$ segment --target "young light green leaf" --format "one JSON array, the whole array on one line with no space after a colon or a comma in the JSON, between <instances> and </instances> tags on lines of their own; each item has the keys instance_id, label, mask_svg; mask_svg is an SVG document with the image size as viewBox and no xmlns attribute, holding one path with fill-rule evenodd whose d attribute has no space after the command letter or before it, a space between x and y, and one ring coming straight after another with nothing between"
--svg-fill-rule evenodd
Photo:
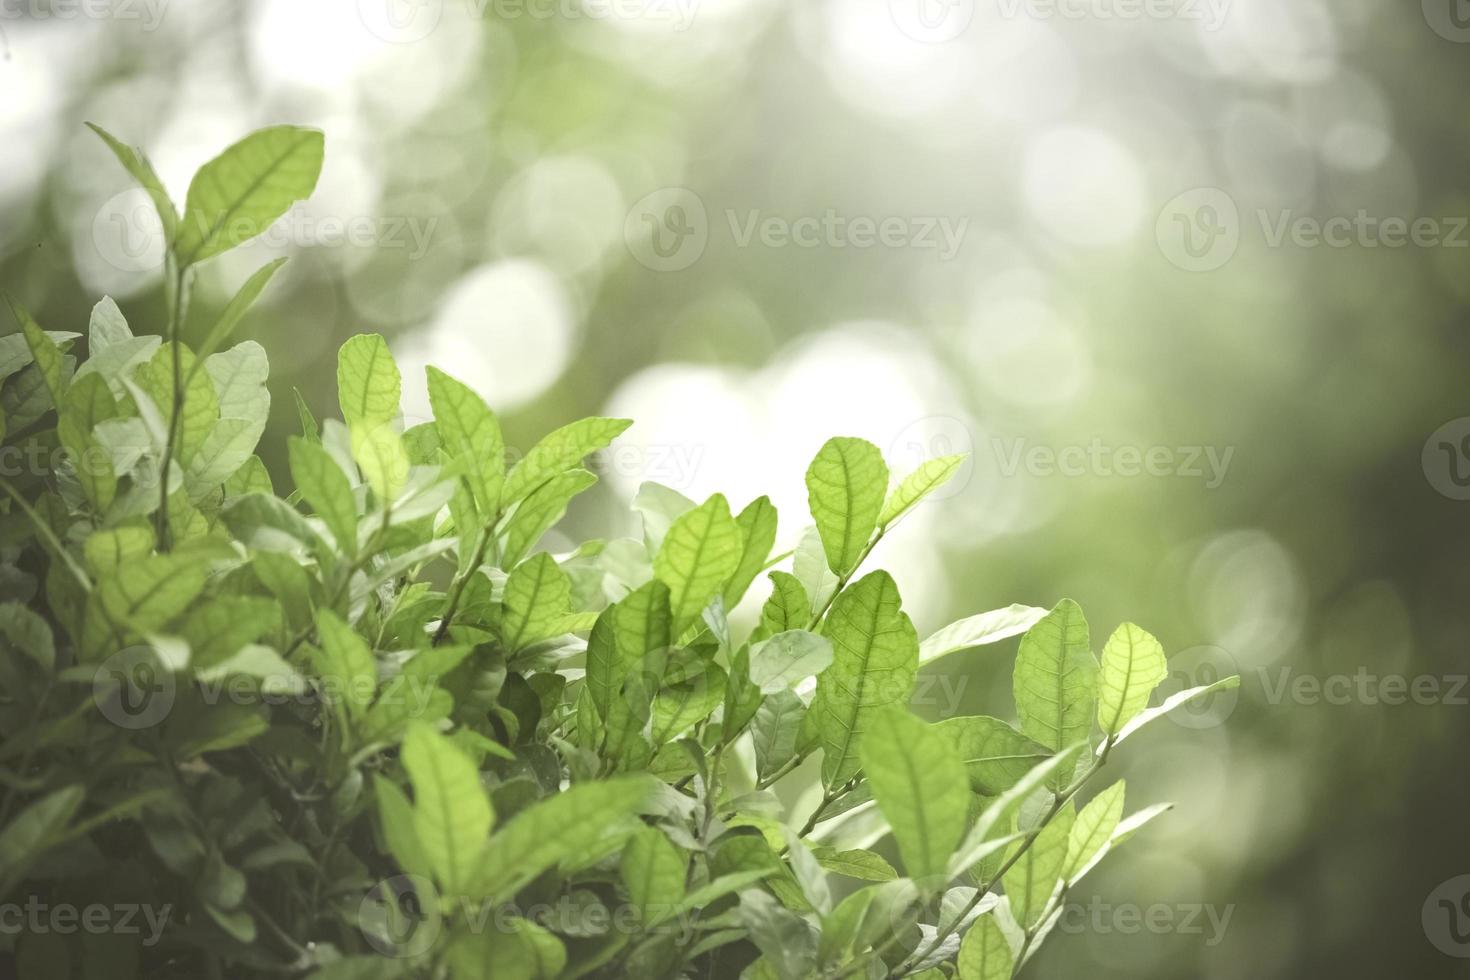
<instances>
[{"instance_id":1,"label":"young light green leaf","mask_svg":"<svg viewBox=\"0 0 1470 980\"><path fill-rule=\"evenodd\" d=\"M554 431L538 442L511 471L504 483L502 506L508 506L527 496L548 480L578 465L588 455L606 447L632 424L631 420L593 417L577 421Z\"/></svg>"},{"instance_id":2,"label":"young light green leaf","mask_svg":"<svg viewBox=\"0 0 1470 980\"><path fill-rule=\"evenodd\" d=\"M197 501L218 488L252 456L260 434L260 426L251 420L234 418L224 418L217 421L189 463L185 473L185 486L191 499Z\"/></svg>"},{"instance_id":3,"label":"young light green leaf","mask_svg":"<svg viewBox=\"0 0 1470 980\"><path fill-rule=\"evenodd\" d=\"M654 576L669 587L675 637L697 620L710 599L720 592L739 566L741 551L741 533L722 494L715 494L700 506L680 516L672 525L653 561Z\"/></svg>"},{"instance_id":4,"label":"young light green leaf","mask_svg":"<svg viewBox=\"0 0 1470 980\"><path fill-rule=\"evenodd\" d=\"M218 254L259 235L297 201L308 197L315 188L323 160L323 134L318 130L282 125L256 131L231 146L200 168L191 182L174 249L181 265L188 266Z\"/></svg>"},{"instance_id":5,"label":"young light green leaf","mask_svg":"<svg viewBox=\"0 0 1470 980\"><path fill-rule=\"evenodd\" d=\"M1087 739L1092 727L1098 666L1090 650L1087 624L1080 608L1072 600L1064 599L1025 634L1020 644L1013 675L1014 695L1022 732L1047 748L1055 750ZM1070 773L1058 773L1052 788L1058 789L1069 779Z\"/></svg>"},{"instance_id":6,"label":"young light green leaf","mask_svg":"<svg viewBox=\"0 0 1470 980\"><path fill-rule=\"evenodd\" d=\"M765 564L773 547L777 531L777 512L768 497L762 496L751 503L737 516L736 522L742 532L742 551L740 561L723 592L724 609L733 611Z\"/></svg>"},{"instance_id":7,"label":"young light green leaf","mask_svg":"<svg viewBox=\"0 0 1470 980\"><path fill-rule=\"evenodd\" d=\"M199 346L200 357L206 357L214 353L227 339L254 303L276 272L286 261L286 257L280 257L268 263L257 270L243 283L231 299Z\"/></svg>"},{"instance_id":8,"label":"young light green leaf","mask_svg":"<svg viewBox=\"0 0 1470 980\"><path fill-rule=\"evenodd\" d=\"M1012 913L1023 928L1030 929L1039 924L1056 889L1068 854L1068 844L1076 813L1070 801L1036 834L1034 839L1006 873L1003 880ZM1013 855L1026 845L1021 841L1011 845Z\"/></svg>"},{"instance_id":9,"label":"young light green leaf","mask_svg":"<svg viewBox=\"0 0 1470 980\"><path fill-rule=\"evenodd\" d=\"M812 926L768 894L753 889L741 893L739 910L740 918L754 943L775 971L780 980L807 980L815 974L816 954L816 937Z\"/></svg>"},{"instance_id":10,"label":"young light green leaf","mask_svg":"<svg viewBox=\"0 0 1470 980\"><path fill-rule=\"evenodd\" d=\"M896 870L881 856L869 850L861 849L838 850L832 847L819 845L813 848L814 855L823 868L831 872L859 880L878 882L890 881L899 878Z\"/></svg>"},{"instance_id":11,"label":"young light green leaf","mask_svg":"<svg viewBox=\"0 0 1470 980\"><path fill-rule=\"evenodd\" d=\"M358 518L355 499L349 479L334 459L320 444L297 435L288 439L289 466L296 487L326 526L342 551L350 556L356 552Z\"/></svg>"},{"instance_id":12,"label":"young light green leaf","mask_svg":"<svg viewBox=\"0 0 1470 980\"><path fill-rule=\"evenodd\" d=\"M644 544L649 555L656 554L669 528L678 517L696 506L695 502L676 490L652 481L641 484L633 499L632 508L642 522Z\"/></svg>"},{"instance_id":13,"label":"young light green leaf","mask_svg":"<svg viewBox=\"0 0 1470 980\"><path fill-rule=\"evenodd\" d=\"M572 499L598 482L596 476L586 470L575 469L548 479L519 503L505 525L501 555L503 565L512 566L520 561L551 527L561 519Z\"/></svg>"},{"instance_id":14,"label":"young light green leaf","mask_svg":"<svg viewBox=\"0 0 1470 980\"><path fill-rule=\"evenodd\" d=\"M409 724L402 746L401 759L414 787L414 829L434 876L446 894L459 894L472 875L486 846L487 837L493 822L493 810L474 763L449 740L424 723Z\"/></svg>"},{"instance_id":15,"label":"young light green leaf","mask_svg":"<svg viewBox=\"0 0 1470 980\"><path fill-rule=\"evenodd\" d=\"M1014 963L1014 957L1005 936L993 916L981 916L969 930L961 943L956 963L958 980L1011 980Z\"/></svg>"},{"instance_id":16,"label":"young light green leaf","mask_svg":"<svg viewBox=\"0 0 1470 980\"><path fill-rule=\"evenodd\" d=\"M750 724L759 778L764 779L790 760L795 755L797 739L807 708L794 691L782 690L773 693L763 700Z\"/></svg>"},{"instance_id":17,"label":"young light green leaf","mask_svg":"<svg viewBox=\"0 0 1470 980\"><path fill-rule=\"evenodd\" d=\"M967 716L946 719L936 724L933 730L949 739L967 768L971 788L982 795L996 796L1008 789L1026 774L1052 754L1049 750L1021 734L1005 722L987 716Z\"/></svg>"},{"instance_id":18,"label":"young light green leaf","mask_svg":"<svg viewBox=\"0 0 1470 980\"><path fill-rule=\"evenodd\" d=\"M770 694L793 686L804 679L821 673L832 663L834 654L831 642L825 637L798 629L779 633L766 640L753 644L750 650L749 678L763 693Z\"/></svg>"},{"instance_id":19,"label":"young light green leaf","mask_svg":"<svg viewBox=\"0 0 1470 980\"><path fill-rule=\"evenodd\" d=\"M653 827L644 827L630 838L623 851L620 874L631 901L644 923L652 922L685 898L687 860L664 833Z\"/></svg>"},{"instance_id":20,"label":"young light green leaf","mask_svg":"<svg viewBox=\"0 0 1470 980\"><path fill-rule=\"evenodd\" d=\"M501 640L506 650L513 653L533 643L553 635L554 626L570 613L571 580L549 554L542 552L519 564L511 572L506 582L504 593L504 613L500 623Z\"/></svg>"},{"instance_id":21,"label":"young light green leaf","mask_svg":"<svg viewBox=\"0 0 1470 980\"><path fill-rule=\"evenodd\" d=\"M1162 704L1142 711L1126 724L1113 741L1113 745L1119 744L1145 726L1163 717L1173 710L1197 699L1209 696L1219 692L1238 688L1240 683L1240 675L1232 675L1211 683L1182 691L1166 699ZM1103 750L1104 746L1099 746L1099 751Z\"/></svg>"},{"instance_id":22,"label":"young light green leaf","mask_svg":"<svg viewBox=\"0 0 1470 980\"><path fill-rule=\"evenodd\" d=\"M966 831L970 795L964 767L950 740L896 703L872 711L861 740L860 753L863 768L878 805L891 827L909 877L924 891L932 893L948 884L947 864Z\"/></svg>"},{"instance_id":23,"label":"young light green leaf","mask_svg":"<svg viewBox=\"0 0 1470 980\"><path fill-rule=\"evenodd\" d=\"M496 930L464 932L455 937L448 950L446 958L451 976L456 980L554 980L565 975L567 952L562 942L557 936L524 917L509 920L509 936Z\"/></svg>"},{"instance_id":24,"label":"young light green leaf","mask_svg":"<svg viewBox=\"0 0 1470 980\"><path fill-rule=\"evenodd\" d=\"M1098 690L1098 722L1105 734L1114 735L1145 708L1153 691L1169 674L1164 651L1157 639L1132 623L1123 623L1110 638L1103 649Z\"/></svg>"},{"instance_id":25,"label":"young light green leaf","mask_svg":"<svg viewBox=\"0 0 1470 980\"><path fill-rule=\"evenodd\" d=\"M5 298L15 319L20 326L33 362L39 370L53 407L62 406L66 383L63 356L55 342L41 328L27 311L6 294Z\"/></svg>"},{"instance_id":26,"label":"young light green leaf","mask_svg":"<svg viewBox=\"0 0 1470 980\"><path fill-rule=\"evenodd\" d=\"M205 358L203 364L214 390L221 417L249 419L256 422L262 430L268 420L270 397L266 384L269 374L269 362L264 348L257 342L248 340ZM199 361L195 361L191 374L197 371Z\"/></svg>"},{"instance_id":27,"label":"young light green leaf","mask_svg":"<svg viewBox=\"0 0 1470 980\"><path fill-rule=\"evenodd\" d=\"M920 647L920 664L927 664L949 655L978 646L993 643L1026 632L1048 613L1046 609L1014 603L1008 607L971 616L946 626L924 640Z\"/></svg>"},{"instance_id":28,"label":"young light green leaf","mask_svg":"<svg viewBox=\"0 0 1470 980\"><path fill-rule=\"evenodd\" d=\"M1067 855L1061 874L1063 881L1074 883L1111 838L1121 819L1125 797L1125 782L1119 780L1095 796L1078 814L1070 833Z\"/></svg>"},{"instance_id":29,"label":"young light green leaf","mask_svg":"<svg viewBox=\"0 0 1470 980\"><path fill-rule=\"evenodd\" d=\"M487 519L499 511L500 491L505 479L505 448L499 422L482 398L469 387L433 367L427 367L428 391L438 433L445 452L458 463L461 476L470 490L480 514Z\"/></svg>"},{"instance_id":30,"label":"young light green leaf","mask_svg":"<svg viewBox=\"0 0 1470 980\"><path fill-rule=\"evenodd\" d=\"M1070 880L1077 880L1083 877L1115 848L1125 842L1146 825L1173 808L1172 802L1154 805L1139 811L1120 821L1105 842L1075 871Z\"/></svg>"},{"instance_id":31,"label":"young light green leaf","mask_svg":"<svg viewBox=\"0 0 1470 980\"><path fill-rule=\"evenodd\" d=\"M951 862L951 875L957 878L1016 835L995 835L996 831L1008 826L1012 817L1019 809L1022 803L1046 783L1054 781L1058 773L1070 773L1085 744L1079 743L1062 750L1052 757L1036 766L1014 785L989 804L966 836Z\"/></svg>"},{"instance_id":32,"label":"young light green leaf","mask_svg":"<svg viewBox=\"0 0 1470 980\"><path fill-rule=\"evenodd\" d=\"M772 584L772 592L763 607L761 617L762 626L768 633L773 634L806 627L812 612L809 598L800 580L792 574L782 571L773 571L768 576Z\"/></svg>"},{"instance_id":33,"label":"young light green leaf","mask_svg":"<svg viewBox=\"0 0 1470 980\"><path fill-rule=\"evenodd\" d=\"M380 334L360 334L349 339L339 350L337 374L339 404L345 421L352 427L372 428L389 423L398 416L401 393L400 373L384 339Z\"/></svg>"},{"instance_id":34,"label":"young light green leaf","mask_svg":"<svg viewBox=\"0 0 1470 980\"><path fill-rule=\"evenodd\" d=\"M351 430L352 455L369 487L380 505L388 506L407 485L410 469L410 463L400 435L390 424L354 426Z\"/></svg>"},{"instance_id":35,"label":"young light green leaf","mask_svg":"<svg viewBox=\"0 0 1470 980\"><path fill-rule=\"evenodd\" d=\"M875 570L841 593L835 601L823 629L834 648L834 661L819 677L811 710L824 752L822 771L824 785L830 788L846 783L859 769L858 744L874 712L884 705L907 702L917 669L918 644L914 626L903 612L897 586L887 572Z\"/></svg>"},{"instance_id":36,"label":"young light green leaf","mask_svg":"<svg viewBox=\"0 0 1470 980\"><path fill-rule=\"evenodd\" d=\"M320 609L317 614L318 633L322 641L319 675L329 695L345 704L353 717L360 717L370 705L377 690L378 675L375 659L367 643L343 620L329 609Z\"/></svg>"},{"instance_id":37,"label":"young light green leaf","mask_svg":"<svg viewBox=\"0 0 1470 980\"><path fill-rule=\"evenodd\" d=\"M887 489L889 474L880 450L865 440L847 437L835 437L824 444L807 471L806 478L810 509L823 545L829 567L837 576L847 576L855 569L877 525Z\"/></svg>"},{"instance_id":38,"label":"young light green leaf","mask_svg":"<svg viewBox=\"0 0 1470 980\"><path fill-rule=\"evenodd\" d=\"M521 811L492 836L471 876L471 894L498 900L507 899L528 882L565 859L626 831L627 820L646 805L657 789L649 776L625 776L594 782L576 784Z\"/></svg>"},{"instance_id":39,"label":"young light green leaf","mask_svg":"<svg viewBox=\"0 0 1470 980\"><path fill-rule=\"evenodd\" d=\"M87 126L103 140L125 169L144 190L154 205L160 219L165 238L165 246L171 246L177 235L179 219L176 209L160 179L145 155L138 149L123 143L94 123L86 122Z\"/></svg>"},{"instance_id":40,"label":"young light green leaf","mask_svg":"<svg viewBox=\"0 0 1470 980\"><path fill-rule=\"evenodd\" d=\"M931 493L939 489L951 480L967 458L964 454L937 457L926 461L902 480L888 496L878 519L878 525L886 530Z\"/></svg>"},{"instance_id":41,"label":"young light green leaf","mask_svg":"<svg viewBox=\"0 0 1470 980\"><path fill-rule=\"evenodd\" d=\"M187 608L204 587L208 572L207 564L191 556L178 554L145 556L99 581L97 593L108 618L115 624L125 624L141 635L157 631Z\"/></svg>"},{"instance_id":42,"label":"young light green leaf","mask_svg":"<svg viewBox=\"0 0 1470 980\"><path fill-rule=\"evenodd\" d=\"M389 852L405 872L429 879L433 871L423 844L418 837L413 806L400 788L389 779L379 776L374 778L375 797L382 835Z\"/></svg>"}]
</instances>

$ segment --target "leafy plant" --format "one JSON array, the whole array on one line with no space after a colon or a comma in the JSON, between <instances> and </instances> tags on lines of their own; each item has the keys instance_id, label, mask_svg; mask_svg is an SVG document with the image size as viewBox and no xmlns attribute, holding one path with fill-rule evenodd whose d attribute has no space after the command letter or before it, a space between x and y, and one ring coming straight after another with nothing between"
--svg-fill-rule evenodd
<instances>
[{"instance_id":1,"label":"leafy plant","mask_svg":"<svg viewBox=\"0 0 1470 980\"><path fill-rule=\"evenodd\" d=\"M1121 780L1076 804L1117 747L1145 724L1210 687L1147 706L1167 667L1159 641L1130 623L1117 628L1095 660L1083 612L1067 599L1048 611L1019 605L959 621L921 642L890 574L862 568L880 539L959 467L959 457L935 459L894 483L878 448L855 438L828 441L806 473L813 525L794 554L774 555L778 513L765 497L735 512L720 494L698 503L651 484L635 500L642 537L587 541L566 555L537 550L543 536L596 478L582 463L625 431L627 420L587 418L550 433L511 467L497 418L477 393L442 371L427 372L434 421L400 430L400 376L383 337L354 336L338 356L340 418L318 423L301 403L302 432L288 443L293 492L279 497L255 449L270 406L265 352L252 341L223 346L280 263L260 269L195 342L185 338L192 270L262 230L314 188L322 156L321 134L284 125L250 135L202 168L179 215L143 155L97 130L157 206L168 241L165 337L136 336L110 299L96 304L80 361L73 333L47 332L11 301L20 334L0 338L5 445L51 463L4 482L0 625L0 903L133 911L148 933L111 918L72 943L44 917L3 938L25 976L390 978L717 977L1012 977L1038 950L1080 877L1164 807L1125 814ZM908 709L918 670L952 654L1022 634L1013 682L1019 727L988 716L925 722ZM819 758L820 800L790 813L772 789ZM835 848L829 830L859 817L872 823L867 847ZM753 588L760 605L753 629L731 614Z\"/></svg>"}]
</instances>

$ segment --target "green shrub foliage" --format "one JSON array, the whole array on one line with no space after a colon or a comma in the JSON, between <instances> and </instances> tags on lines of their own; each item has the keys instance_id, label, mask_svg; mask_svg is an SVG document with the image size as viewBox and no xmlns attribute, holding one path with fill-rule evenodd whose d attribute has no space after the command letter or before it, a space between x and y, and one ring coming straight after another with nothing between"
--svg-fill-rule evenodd
<instances>
[{"instance_id":1,"label":"green shrub foliage","mask_svg":"<svg viewBox=\"0 0 1470 980\"><path fill-rule=\"evenodd\" d=\"M829 440L807 471L811 526L794 553L773 554L779 515L764 496L737 509L720 494L699 502L651 484L634 501L641 537L586 541L567 554L540 550L543 537L596 478L584 464L631 423L591 417L555 430L511 464L497 418L480 395L444 371L427 371L433 421L402 428L399 373L383 337L355 336L339 350L339 418L317 421L300 401L301 434L288 440L291 493L280 495L255 451L270 409L265 350L229 336L280 263L253 274L211 326L184 329L196 265L254 236L313 190L323 156L321 133L283 125L249 135L200 170L179 213L141 153L97 130L158 208L167 242L164 336L136 335L112 300L96 304L80 359L77 333L47 331L11 300L18 332L0 338L4 444L39 466L4 478L0 632L0 904L39 911L0 937L24 977L530 980L534 977L1007 978L1041 946L1078 879L1165 806L1126 812L1123 783L1095 779L1115 748L1142 726L1206 688L1148 706L1167 669L1163 647L1136 625L1122 624L1096 654L1081 608L1013 606L962 620L921 641L891 575L866 566L876 544L961 465L951 456L891 475L879 449L857 438ZM1020 635L1014 671L1016 725L985 715L926 722L908 706L920 671L953 654Z\"/></svg>"}]
</instances>

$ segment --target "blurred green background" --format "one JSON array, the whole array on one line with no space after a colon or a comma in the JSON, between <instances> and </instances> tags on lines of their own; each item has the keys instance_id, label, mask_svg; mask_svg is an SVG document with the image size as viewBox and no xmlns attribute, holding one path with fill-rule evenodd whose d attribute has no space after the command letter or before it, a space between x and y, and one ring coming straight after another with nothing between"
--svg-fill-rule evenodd
<instances>
[{"instance_id":1,"label":"blurred green background","mask_svg":"<svg viewBox=\"0 0 1470 980\"><path fill-rule=\"evenodd\" d=\"M805 523L802 471L827 434L859 434L880 444L897 471L939 451L974 454L950 496L925 506L880 551L922 636L971 611L1074 597L1089 613L1096 647L1125 618L1164 640L1178 687L1239 670L1243 687L1141 737L1116 756L1132 805L1175 799L1179 808L1093 876L1030 975L1138 980L1465 976L1470 937L1470 785L1466 775L1470 471L1465 82L1470 79L1470 12L1462 0L660 0L333 0L244 2L6 0L0 7L0 278L50 329L83 330L92 302L112 294L140 333L161 326L160 239L145 201L82 122L90 119L148 151L178 201L197 166L253 127L287 121L324 128L327 158L319 190L260 241L203 268L190 321L198 331L250 271L274 255L292 256L242 330L271 353L274 422L261 451L284 485L284 436L295 430L294 387L319 415L334 413L334 349L352 332L382 331L404 367L408 422L428 415L421 367L433 362L481 389L521 448L549 428L586 413L626 414L638 421L569 521L596 533L646 479L693 495L774 496L788 541ZM919 709L1010 716L1009 643L953 658Z\"/></svg>"}]
</instances>

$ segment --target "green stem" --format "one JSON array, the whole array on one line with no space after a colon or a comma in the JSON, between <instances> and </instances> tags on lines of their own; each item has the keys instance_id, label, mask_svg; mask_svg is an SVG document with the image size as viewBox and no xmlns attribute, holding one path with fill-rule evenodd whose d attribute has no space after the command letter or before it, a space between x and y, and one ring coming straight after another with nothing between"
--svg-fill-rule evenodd
<instances>
[{"instance_id":1,"label":"green stem","mask_svg":"<svg viewBox=\"0 0 1470 980\"><path fill-rule=\"evenodd\" d=\"M186 295L186 267L180 266L176 257L170 254L168 258L166 297L168 312L166 340L171 350L172 396L166 439L160 466L160 497L156 520L156 534L159 552L167 552L171 545L169 523L169 489L172 460L177 448L180 424L185 402L185 393L181 359L181 332Z\"/></svg>"},{"instance_id":2,"label":"green stem","mask_svg":"<svg viewBox=\"0 0 1470 980\"><path fill-rule=\"evenodd\" d=\"M494 536L493 528L498 521L498 517L483 527L470 563L464 572L456 578L452 585L448 604L433 638L432 645L438 646L446 636L453 619L457 613L469 580L478 570L483 563Z\"/></svg>"}]
</instances>

